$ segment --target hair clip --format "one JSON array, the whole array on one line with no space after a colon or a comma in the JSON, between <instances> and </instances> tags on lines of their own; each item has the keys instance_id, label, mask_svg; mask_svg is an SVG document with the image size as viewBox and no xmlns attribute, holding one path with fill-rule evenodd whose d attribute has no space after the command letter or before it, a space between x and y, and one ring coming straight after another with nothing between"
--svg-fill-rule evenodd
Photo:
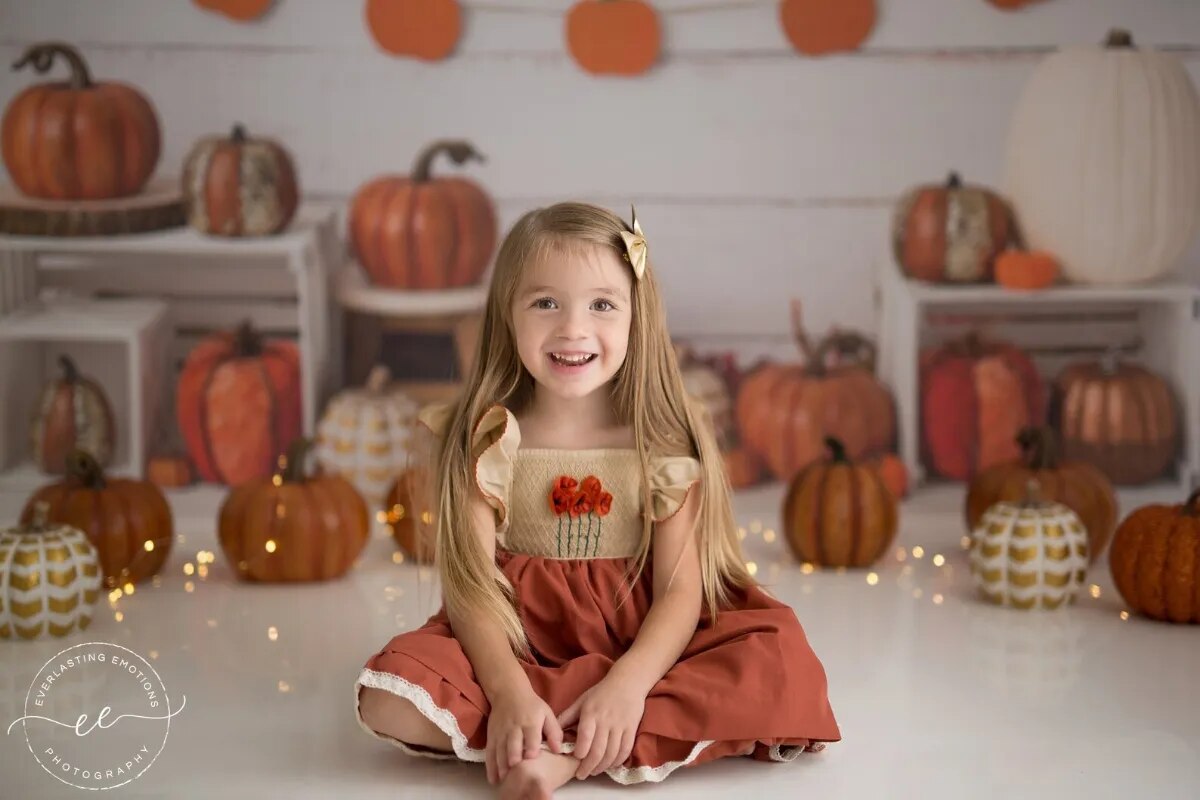
<instances>
[{"instance_id":1,"label":"hair clip","mask_svg":"<svg viewBox=\"0 0 1200 800\"><path fill-rule=\"evenodd\" d=\"M632 225L633 233L622 231L621 235L625 244L626 252L622 254L623 259L630 263L637 279L642 280L645 269L647 254L647 244L642 229L636 218L636 211L631 203Z\"/></svg>"}]
</instances>

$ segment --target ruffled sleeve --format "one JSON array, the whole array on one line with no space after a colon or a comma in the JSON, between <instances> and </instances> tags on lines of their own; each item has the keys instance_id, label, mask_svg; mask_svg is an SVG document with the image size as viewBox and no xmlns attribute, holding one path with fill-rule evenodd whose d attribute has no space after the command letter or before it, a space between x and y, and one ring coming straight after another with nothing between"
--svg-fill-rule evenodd
<instances>
[{"instance_id":1,"label":"ruffled sleeve","mask_svg":"<svg viewBox=\"0 0 1200 800\"><path fill-rule=\"evenodd\" d=\"M698 459L688 456L665 456L650 458L648 480L651 490L652 508L651 513L654 522L662 522L677 513L684 503L688 494L695 485L700 482L702 475L701 465Z\"/></svg>"},{"instance_id":2,"label":"ruffled sleeve","mask_svg":"<svg viewBox=\"0 0 1200 800\"><path fill-rule=\"evenodd\" d=\"M510 521L509 511L513 479L513 467L520 441L519 428L514 417L508 409L496 403L488 409L479 420L472 438L472 456L475 462L475 472L476 482L485 499L497 512L496 532L503 535L508 529Z\"/></svg>"},{"instance_id":3,"label":"ruffled sleeve","mask_svg":"<svg viewBox=\"0 0 1200 800\"><path fill-rule=\"evenodd\" d=\"M450 418L454 408L452 404L445 402L434 402L424 406L418 411L417 420L438 438L443 437L449 425Z\"/></svg>"}]
</instances>

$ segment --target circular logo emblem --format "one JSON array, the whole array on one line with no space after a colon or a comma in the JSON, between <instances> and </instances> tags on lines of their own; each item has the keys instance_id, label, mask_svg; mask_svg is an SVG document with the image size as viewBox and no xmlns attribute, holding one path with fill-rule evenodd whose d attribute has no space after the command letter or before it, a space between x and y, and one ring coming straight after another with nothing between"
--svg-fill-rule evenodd
<instances>
[{"instance_id":1,"label":"circular logo emblem","mask_svg":"<svg viewBox=\"0 0 1200 800\"><path fill-rule=\"evenodd\" d=\"M110 642L87 642L63 650L48 661L34 677L25 701L24 716L9 726L9 734L17 723L22 723L28 748L45 771L64 783L80 789L105 790L119 787L142 775L151 766L166 743L172 717L184 708L186 697L173 707L161 677L150 663L132 650Z\"/></svg>"}]
</instances>

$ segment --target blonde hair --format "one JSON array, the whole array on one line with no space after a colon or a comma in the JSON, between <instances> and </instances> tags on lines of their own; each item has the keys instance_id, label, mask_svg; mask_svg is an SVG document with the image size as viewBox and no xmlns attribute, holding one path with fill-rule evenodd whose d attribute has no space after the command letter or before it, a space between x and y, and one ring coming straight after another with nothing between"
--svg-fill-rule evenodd
<instances>
[{"instance_id":1,"label":"blonde hair","mask_svg":"<svg viewBox=\"0 0 1200 800\"><path fill-rule=\"evenodd\" d=\"M487 555L472 527L469 500L475 478L471 439L477 422L488 408L498 402L516 414L531 401L535 382L519 358L511 310L525 268L552 253L570 253L596 246L625 252L620 233L631 229L614 213L588 203L565 202L527 212L510 229L497 254L473 368L449 420L444 438L432 454L438 478L432 499L436 518L436 560L446 610L492 614L518 656L529 650L512 585ZM666 325L665 315L655 274L648 260L642 280L633 280L631 304L632 318L626 359L612 381L611 398L615 415L622 424L632 426L642 470L644 525L635 563L626 574L631 588L643 570L650 551L652 527L648 463L651 456L688 455L698 458L702 467L701 500L697 528L704 604L714 619L731 601L730 590L755 584L745 567L733 515L729 485L709 418L689 402Z\"/></svg>"}]
</instances>

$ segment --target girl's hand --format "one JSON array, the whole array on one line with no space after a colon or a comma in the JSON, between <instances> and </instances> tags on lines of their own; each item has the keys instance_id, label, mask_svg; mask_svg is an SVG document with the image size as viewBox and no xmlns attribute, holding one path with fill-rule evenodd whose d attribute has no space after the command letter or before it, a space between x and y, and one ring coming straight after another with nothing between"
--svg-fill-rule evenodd
<instances>
[{"instance_id":1,"label":"girl's hand","mask_svg":"<svg viewBox=\"0 0 1200 800\"><path fill-rule=\"evenodd\" d=\"M509 769L525 758L536 758L540 753L542 732L554 753L561 752L562 730L551 708L528 685L500 695L492 705L489 717L485 758L488 782L494 785L503 780Z\"/></svg>"},{"instance_id":2,"label":"girl's hand","mask_svg":"<svg viewBox=\"0 0 1200 800\"><path fill-rule=\"evenodd\" d=\"M632 751L638 727L644 713L645 699L644 695L610 674L585 692L558 717L560 726L565 727L578 720L574 757L581 761L575 777L582 778L598 774L624 762Z\"/></svg>"}]
</instances>

